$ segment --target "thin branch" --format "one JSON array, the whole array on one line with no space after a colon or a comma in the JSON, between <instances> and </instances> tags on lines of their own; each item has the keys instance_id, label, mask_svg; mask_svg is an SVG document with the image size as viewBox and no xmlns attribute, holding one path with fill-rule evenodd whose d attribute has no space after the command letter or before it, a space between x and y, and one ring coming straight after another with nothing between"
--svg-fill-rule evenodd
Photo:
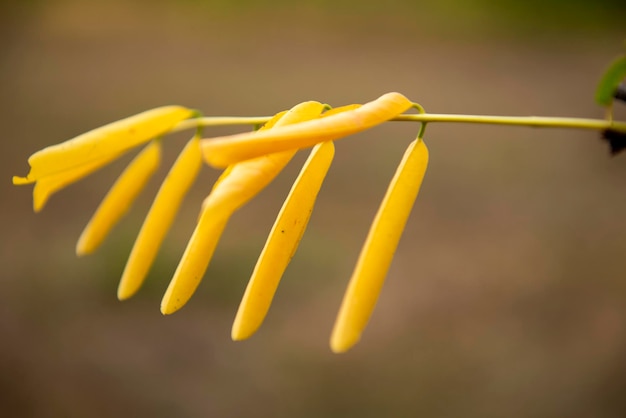
<instances>
[{"instance_id":1,"label":"thin branch","mask_svg":"<svg viewBox=\"0 0 626 418\"><path fill-rule=\"evenodd\" d=\"M455 114L403 114L391 120L394 121L423 122L433 123L438 122L484 124L551 128L587 129L603 131L610 128L614 131L626 133L626 122L611 121L603 119L570 118L562 117L513 116L490 116ZM180 123L172 129L171 133L199 127L245 125L252 125L263 124L271 118L265 115L259 117L205 117L186 120Z\"/></svg>"}]
</instances>

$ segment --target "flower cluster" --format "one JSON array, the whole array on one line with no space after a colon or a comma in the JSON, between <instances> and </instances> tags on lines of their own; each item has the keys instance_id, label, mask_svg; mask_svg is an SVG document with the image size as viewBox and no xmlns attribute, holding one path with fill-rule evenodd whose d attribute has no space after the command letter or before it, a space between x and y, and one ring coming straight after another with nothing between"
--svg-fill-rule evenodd
<instances>
[{"instance_id":1,"label":"flower cluster","mask_svg":"<svg viewBox=\"0 0 626 418\"><path fill-rule=\"evenodd\" d=\"M190 299L204 275L220 237L231 215L255 196L277 176L299 149L314 147L282 206L253 272L238 310L232 330L232 338L237 341L250 337L264 320L280 280L306 228L318 193L334 156L334 141L367 129L394 118L416 105L399 93L388 93L369 103L335 108L313 101L302 103L271 118L257 131L215 138L201 139L199 132L189 141L168 173L153 202L132 249L118 288L118 299L130 298L141 286L171 225L185 195L196 178L204 162L213 167L225 169L202 204L201 213L195 229L161 303L162 314L170 314L178 310ZM99 246L113 226L120 220L159 165L161 136L185 126L194 127L196 112L180 106L168 106L151 110L113 123L35 153L28 160L31 168L27 177L13 177L13 183L18 185L34 183L34 209L39 212L53 193L95 171L139 145L148 144L131 162L107 194L78 240L76 251L79 255L91 253ZM408 147L376 215L348 286L331 337L331 350L343 353L358 341L372 313L396 248L418 192L428 164L428 151L420 135Z\"/></svg>"}]
</instances>

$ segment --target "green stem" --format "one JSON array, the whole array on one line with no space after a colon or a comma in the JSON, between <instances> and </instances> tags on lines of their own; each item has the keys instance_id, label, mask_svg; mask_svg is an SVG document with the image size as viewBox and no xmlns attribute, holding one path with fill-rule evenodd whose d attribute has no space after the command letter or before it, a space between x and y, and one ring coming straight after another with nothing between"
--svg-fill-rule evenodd
<instances>
[{"instance_id":1,"label":"green stem","mask_svg":"<svg viewBox=\"0 0 626 418\"><path fill-rule=\"evenodd\" d=\"M250 125L263 124L268 121L271 117L203 117L201 118L196 118L184 120L174 127L170 132L171 133L179 132L185 130L200 127L222 126L237 125Z\"/></svg>"},{"instance_id":2,"label":"green stem","mask_svg":"<svg viewBox=\"0 0 626 418\"><path fill-rule=\"evenodd\" d=\"M397 116L393 121L403 121L429 123L441 122L454 123L466 123L500 125L580 129L603 130L610 128L616 131L626 133L626 122L609 121L604 119L596 119L528 116L524 117L508 116L489 116L454 114L425 114L405 114ZM176 132L201 126L253 125L267 122L271 117L265 116L261 117L205 117L186 120L178 124L171 132Z\"/></svg>"},{"instance_id":3,"label":"green stem","mask_svg":"<svg viewBox=\"0 0 626 418\"><path fill-rule=\"evenodd\" d=\"M601 119L570 118L560 117L546 117L528 116L524 117L506 116L455 115L453 114L427 114L401 115L392 120L399 121L430 122L469 123L520 126L540 127L563 128L602 130L609 128L619 131L626 131L626 122L618 122Z\"/></svg>"}]
</instances>

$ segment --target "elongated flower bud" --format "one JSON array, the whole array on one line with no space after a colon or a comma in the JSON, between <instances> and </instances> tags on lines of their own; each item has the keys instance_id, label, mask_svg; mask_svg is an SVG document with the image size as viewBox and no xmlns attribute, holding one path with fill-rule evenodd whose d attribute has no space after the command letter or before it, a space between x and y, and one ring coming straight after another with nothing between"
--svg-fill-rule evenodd
<instances>
[{"instance_id":1,"label":"elongated flower bud","mask_svg":"<svg viewBox=\"0 0 626 418\"><path fill-rule=\"evenodd\" d=\"M31 167L29 174L25 177L13 177L14 184L23 184L32 183L44 177L102 159L109 155L121 153L150 140L168 131L177 123L192 116L195 111L179 106L166 106L144 112L106 125L59 144L50 146L33 154L28 160Z\"/></svg>"},{"instance_id":2,"label":"elongated flower bud","mask_svg":"<svg viewBox=\"0 0 626 418\"><path fill-rule=\"evenodd\" d=\"M334 156L334 146L332 142L325 142L316 146L303 167L280 211L257 263L242 300L232 330L232 340L241 340L249 337L256 331L263 321L268 311L281 278L291 259L296 250L308 223L318 193Z\"/></svg>"},{"instance_id":3,"label":"elongated flower bud","mask_svg":"<svg viewBox=\"0 0 626 418\"><path fill-rule=\"evenodd\" d=\"M76 251L78 255L88 254L94 251L102 242L113 227L126 213L138 195L157 168L161 159L160 141L153 141L140 152L121 175L109 191L96 211L81 235L77 244Z\"/></svg>"},{"instance_id":4,"label":"elongated flower bud","mask_svg":"<svg viewBox=\"0 0 626 418\"><path fill-rule=\"evenodd\" d=\"M185 147L175 162L160 188L146 217L133 247L121 279L118 289L118 299L123 300L129 298L139 289L155 259L160 246L173 222L184 197L199 174L202 163L202 159L199 146L199 138L194 137Z\"/></svg>"},{"instance_id":5,"label":"elongated flower bud","mask_svg":"<svg viewBox=\"0 0 626 418\"><path fill-rule=\"evenodd\" d=\"M422 139L416 139L408 148L392 180L371 227L342 303L331 337L331 348L335 353L345 352L358 341L374 309L394 254L420 188L428 163L428 151Z\"/></svg>"},{"instance_id":6,"label":"elongated flower bud","mask_svg":"<svg viewBox=\"0 0 626 418\"><path fill-rule=\"evenodd\" d=\"M381 123L391 119L407 110L414 105L408 99L399 93L387 93L379 98L354 109L326 117L261 132L253 132L203 140L202 145L205 160L211 165L218 168L224 168L231 164L264 155L281 151L310 147L318 143L334 140L369 129Z\"/></svg>"}]
</instances>

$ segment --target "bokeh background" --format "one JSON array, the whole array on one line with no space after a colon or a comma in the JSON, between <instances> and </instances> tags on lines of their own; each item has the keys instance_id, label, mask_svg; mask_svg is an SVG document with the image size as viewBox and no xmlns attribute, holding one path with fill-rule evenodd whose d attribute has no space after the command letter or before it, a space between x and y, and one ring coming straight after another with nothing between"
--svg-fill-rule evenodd
<instances>
[{"instance_id":1,"label":"bokeh background","mask_svg":"<svg viewBox=\"0 0 626 418\"><path fill-rule=\"evenodd\" d=\"M104 1L50 0L0 3L0 59L1 185L0 296L0 415L8 417L379 417L383 416L474 417L622 417L626 409L626 155L611 158L596 132L459 125L430 125L427 131L432 163L372 320L361 342L346 355L332 355L327 342L348 279L375 212L406 145L417 134L417 125L392 123L338 143L336 157L299 250L285 276L264 326L250 341L233 343L229 331L242 293L277 212L305 156L298 157L272 185L231 220L200 289L185 309L165 318L159 312L160 299L192 232L201 200L218 174L207 167L191 192L142 292L126 303L116 301L116 286L128 253L160 180L189 134L168 138L166 161L153 182L96 255L78 259L74 254L75 241L105 192L131 156L54 195L42 214L32 214L31 187L12 187L10 178L27 172L26 158L34 151L103 124L155 106L177 103L200 109L207 115L269 115L307 99L339 105L367 101L389 91L400 91L432 112L602 117L604 112L592 102L595 83L610 59L624 49L626 10L620 1L547 1L503 2L495 0L420 2L406 0L372 1ZM207 135L238 131L216 128Z\"/></svg>"}]
</instances>

